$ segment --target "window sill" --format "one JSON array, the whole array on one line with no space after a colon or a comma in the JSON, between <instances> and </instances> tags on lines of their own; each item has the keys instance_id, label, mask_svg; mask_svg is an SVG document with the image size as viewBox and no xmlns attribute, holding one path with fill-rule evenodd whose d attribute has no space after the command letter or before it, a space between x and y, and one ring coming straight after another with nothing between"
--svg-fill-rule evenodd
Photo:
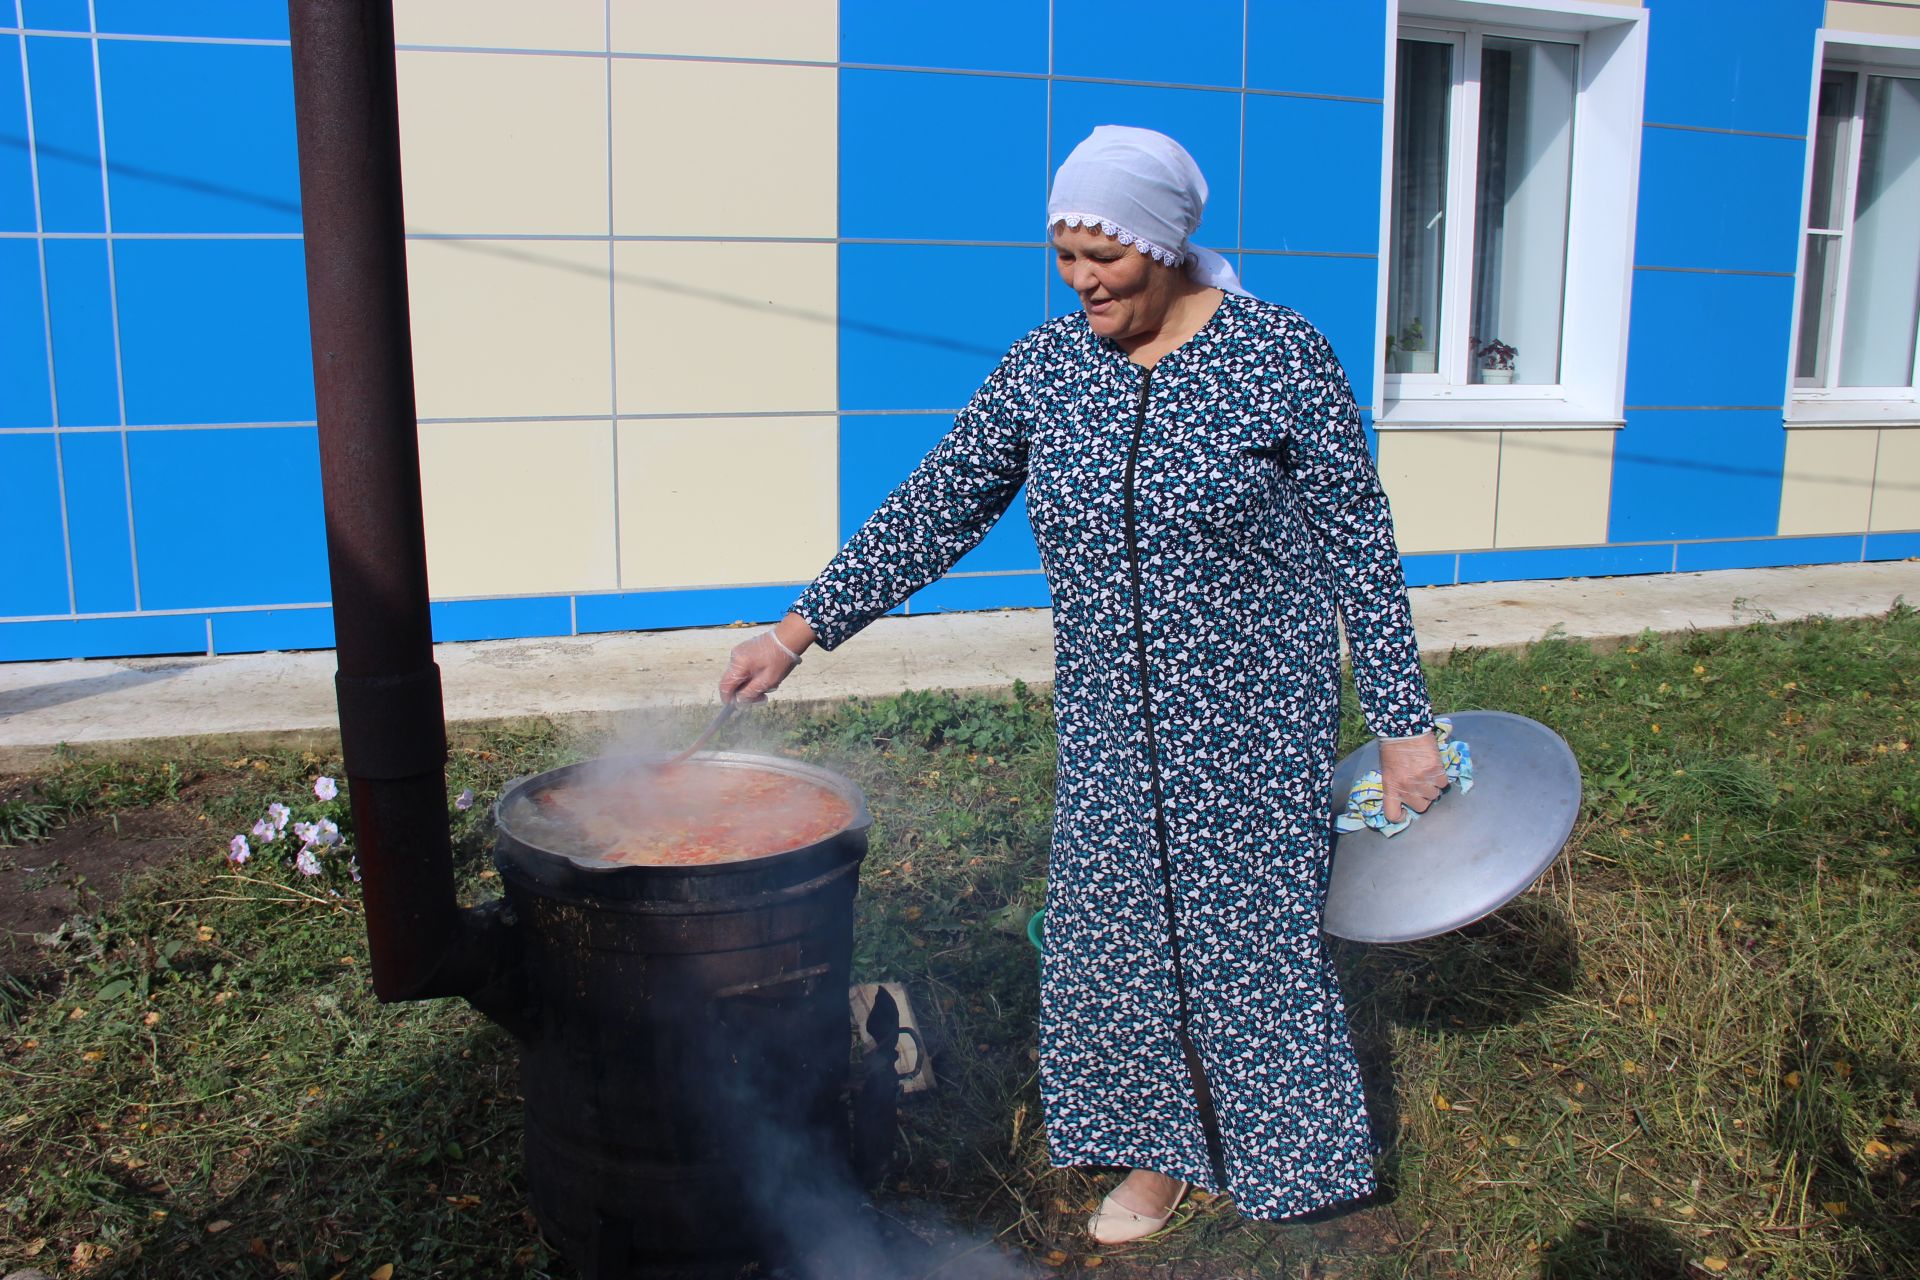
<instances>
[{"instance_id":1,"label":"window sill","mask_svg":"<svg viewBox=\"0 0 1920 1280\"><path fill-rule=\"evenodd\" d=\"M1784 423L1788 429L1861 428L1920 425L1920 400L1910 399L1892 400L1823 398L1796 398L1788 403Z\"/></svg>"},{"instance_id":2,"label":"window sill","mask_svg":"<svg viewBox=\"0 0 1920 1280\"><path fill-rule=\"evenodd\" d=\"M1501 388L1497 394L1487 394L1487 389L1476 386L1416 397L1389 397L1374 421L1376 431L1507 429L1621 429L1624 425L1623 415L1553 396L1527 396L1522 389Z\"/></svg>"}]
</instances>

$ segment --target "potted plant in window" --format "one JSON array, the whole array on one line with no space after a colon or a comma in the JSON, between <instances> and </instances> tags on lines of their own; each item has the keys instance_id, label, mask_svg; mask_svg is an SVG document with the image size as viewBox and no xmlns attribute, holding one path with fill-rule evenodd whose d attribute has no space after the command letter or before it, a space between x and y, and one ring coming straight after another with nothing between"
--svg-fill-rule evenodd
<instances>
[{"instance_id":1,"label":"potted plant in window","mask_svg":"<svg viewBox=\"0 0 1920 1280\"><path fill-rule=\"evenodd\" d=\"M1508 385L1514 381L1515 374L1514 361L1517 356L1516 348L1495 338L1478 347L1482 382L1491 385Z\"/></svg>"},{"instance_id":2,"label":"potted plant in window","mask_svg":"<svg viewBox=\"0 0 1920 1280\"><path fill-rule=\"evenodd\" d=\"M1398 337L1398 371L1404 373L1432 373L1436 371L1436 354L1427 348L1426 338L1421 320L1414 316L1402 329Z\"/></svg>"}]
</instances>

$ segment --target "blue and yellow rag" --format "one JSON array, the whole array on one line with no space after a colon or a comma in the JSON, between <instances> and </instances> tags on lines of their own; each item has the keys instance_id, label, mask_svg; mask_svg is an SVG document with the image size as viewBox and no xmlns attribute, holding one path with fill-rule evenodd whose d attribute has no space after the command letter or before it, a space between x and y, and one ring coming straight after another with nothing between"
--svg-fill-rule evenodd
<instances>
[{"instance_id":1,"label":"blue and yellow rag","mask_svg":"<svg viewBox=\"0 0 1920 1280\"><path fill-rule=\"evenodd\" d=\"M1403 806L1403 820L1389 823L1384 814L1384 785L1379 770L1370 770L1357 779L1350 790L1346 812L1335 817L1337 831L1344 833L1371 828L1390 838L1409 826L1419 815L1409 807ZM1473 768L1470 750L1467 742L1451 738L1452 725L1449 719L1440 716L1435 722L1439 750L1450 783L1463 795L1473 787Z\"/></svg>"}]
</instances>

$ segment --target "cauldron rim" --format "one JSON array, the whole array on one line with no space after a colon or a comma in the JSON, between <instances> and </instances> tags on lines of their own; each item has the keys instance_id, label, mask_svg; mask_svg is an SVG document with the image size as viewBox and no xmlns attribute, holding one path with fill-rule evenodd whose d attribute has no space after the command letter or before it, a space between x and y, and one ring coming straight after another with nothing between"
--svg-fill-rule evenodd
<instances>
[{"instance_id":1,"label":"cauldron rim","mask_svg":"<svg viewBox=\"0 0 1920 1280\"><path fill-rule=\"evenodd\" d=\"M863 790L848 778L828 768L787 757L749 752L699 752L688 760L737 768L754 768L799 776L834 793L849 804L851 816L843 826L803 845L752 857L692 865L626 863L579 857L545 847L517 831L504 817L509 805L534 788L548 789L569 775L588 768L670 762L672 758L668 753L636 752L593 757L508 781L491 807L497 842L510 840L520 853L585 877L666 880L776 871L829 845L866 832L873 824Z\"/></svg>"}]
</instances>

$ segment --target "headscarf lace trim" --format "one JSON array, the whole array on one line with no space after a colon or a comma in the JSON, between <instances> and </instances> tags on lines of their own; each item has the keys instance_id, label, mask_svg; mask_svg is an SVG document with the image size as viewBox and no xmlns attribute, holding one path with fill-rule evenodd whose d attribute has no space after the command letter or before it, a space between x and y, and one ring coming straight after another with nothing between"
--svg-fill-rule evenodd
<instances>
[{"instance_id":1,"label":"headscarf lace trim","mask_svg":"<svg viewBox=\"0 0 1920 1280\"><path fill-rule=\"evenodd\" d=\"M1138 236L1118 224L1093 214L1067 212L1056 215L1053 221L1071 228L1097 227L1105 234L1116 239L1124 246L1130 246L1166 266L1179 267L1186 256L1165 248L1143 237Z\"/></svg>"}]
</instances>

